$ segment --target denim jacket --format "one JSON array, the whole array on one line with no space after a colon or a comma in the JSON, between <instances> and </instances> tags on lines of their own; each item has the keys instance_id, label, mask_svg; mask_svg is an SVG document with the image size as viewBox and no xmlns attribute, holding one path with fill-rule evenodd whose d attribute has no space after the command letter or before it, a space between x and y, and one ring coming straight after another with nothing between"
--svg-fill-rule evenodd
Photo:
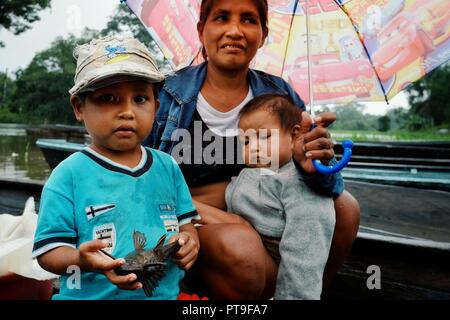
<instances>
[{"instance_id":1,"label":"denim jacket","mask_svg":"<svg viewBox=\"0 0 450 320\"><path fill-rule=\"evenodd\" d=\"M152 131L149 137L144 141L144 145L155 148L167 153L171 153L178 140L172 136L176 129L187 129L192 121L194 112L196 108L197 98L206 77L207 63L205 62L197 66L190 66L180 70L166 79L163 87L160 93L160 106L156 114ZM275 93L287 95L292 99L295 104L304 109L304 103L295 91L282 78L265 73L265 72L249 69L248 77L250 86L255 97L267 93ZM323 194L332 195L338 195L343 192L343 181L340 174L330 175L323 175L318 173L312 174L302 173L308 186L317 191Z\"/></svg>"}]
</instances>

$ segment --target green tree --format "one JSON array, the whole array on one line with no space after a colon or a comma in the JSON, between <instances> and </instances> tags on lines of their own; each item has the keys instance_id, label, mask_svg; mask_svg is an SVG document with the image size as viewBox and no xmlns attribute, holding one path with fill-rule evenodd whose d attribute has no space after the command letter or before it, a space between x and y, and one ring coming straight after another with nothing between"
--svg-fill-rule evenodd
<instances>
[{"instance_id":1,"label":"green tree","mask_svg":"<svg viewBox=\"0 0 450 320\"><path fill-rule=\"evenodd\" d=\"M84 44L95 38L115 33L129 32L149 47L155 55L160 57L159 62L164 68L164 62L163 58L146 29L135 15L130 11L126 5L119 5L114 14L107 23L107 27L100 31L86 29L80 39L72 35L66 38L57 38L48 49L36 54L30 64L23 70L19 70L16 74L15 90L12 96L14 103L10 104L9 112L20 116L21 121L27 123L59 123L72 124L76 122L70 107L68 90L73 86L73 80L76 66L76 62L73 56L73 50L77 44Z\"/></svg>"},{"instance_id":2,"label":"green tree","mask_svg":"<svg viewBox=\"0 0 450 320\"><path fill-rule=\"evenodd\" d=\"M384 115L384 116L379 117L377 121L378 123L378 130L384 132L389 131L391 128L391 121L389 116L388 115Z\"/></svg>"},{"instance_id":3,"label":"green tree","mask_svg":"<svg viewBox=\"0 0 450 320\"><path fill-rule=\"evenodd\" d=\"M408 125L408 122L410 118L410 110L399 107L396 108L392 109L391 109L387 111L386 115L389 117L390 121L390 129L393 130L402 129L406 129Z\"/></svg>"},{"instance_id":4,"label":"green tree","mask_svg":"<svg viewBox=\"0 0 450 320\"><path fill-rule=\"evenodd\" d=\"M2 0L0 3L0 26L14 33L14 34L18 34L25 31L31 27L30 24L40 19L38 14L41 9L49 8L51 4L51 0ZM0 40L0 47L4 45Z\"/></svg>"},{"instance_id":5,"label":"green tree","mask_svg":"<svg viewBox=\"0 0 450 320\"><path fill-rule=\"evenodd\" d=\"M377 127L376 116L364 113L365 109L365 106L358 103L352 102L341 106L337 106L330 110L336 112L337 121L334 123L332 128L338 130L376 130Z\"/></svg>"},{"instance_id":6,"label":"green tree","mask_svg":"<svg viewBox=\"0 0 450 320\"><path fill-rule=\"evenodd\" d=\"M9 77L7 73L0 72L0 123L12 123L18 121L18 116L15 112L11 112L11 108L14 104L13 105L12 95L15 90L15 82Z\"/></svg>"},{"instance_id":7,"label":"green tree","mask_svg":"<svg viewBox=\"0 0 450 320\"><path fill-rule=\"evenodd\" d=\"M439 125L446 122L450 122L450 92L448 89L448 85L450 82L450 63L442 65L420 80L412 84L412 85L406 89L409 94L409 102L411 106L411 112L416 115L431 120L431 125ZM422 122L415 118L414 119L414 126L416 129L419 123L427 123L427 121Z\"/></svg>"},{"instance_id":8,"label":"green tree","mask_svg":"<svg viewBox=\"0 0 450 320\"><path fill-rule=\"evenodd\" d=\"M76 121L70 106L68 90L73 86L76 62L73 56L73 50L75 46L89 41L94 37L98 36L98 32L91 30L85 30L81 38L77 38L71 34L68 38L58 38L52 43L50 48L41 52L36 55L26 69L20 70L16 73L16 90L13 96L15 108L10 110L18 114L19 112L25 123L61 123L72 124Z\"/></svg>"}]
</instances>

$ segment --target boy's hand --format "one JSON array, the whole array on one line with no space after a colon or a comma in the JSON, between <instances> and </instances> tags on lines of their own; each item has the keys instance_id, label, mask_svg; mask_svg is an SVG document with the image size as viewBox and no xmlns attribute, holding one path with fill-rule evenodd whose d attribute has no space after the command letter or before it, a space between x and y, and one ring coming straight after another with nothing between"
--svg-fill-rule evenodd
<instances>
[{"instance_id":1,"label":"boy's hand","mask_svg":"<svg viewBox=\"0 0 450 320\"><path fill-rule=\"evenodd\" d=\"M173 260L178 266L184 270L189 270L197 259L198 254L200 246L198 240L198 238L194 237L191 233L187 232L180 232L179 234L175 235L170 238L169 243L176 241L181 245L181 247L174 256Z\"/></svg>"},{"instance_id":2,"label":"boy's hand","mask_svg":"<svg viewBox=\"0 0 450 320\"><path fill-rule=\"evenodd\" d=\"M81 244L79 248L79 254L80 268L85 271L94 272L102 272L116 268L124 264L126 260L122 259L118 259L114 260L107 256L98 250L106 248L108 244L100 240L93 240Z\"/></svg>"},{"instance_id":3,"label":"boy's hand","mask_svg":"<svg viewBox=\"0 0 450 320\"><path fill-rule=\"evenodd\" d=\"M312 163L313 158L319 160L325 164L328 164L330 160L334 157L333 143L326 127L328 126L336 120L335 114L329 112L320 114L319 116L315 118L315 123L317 127L311 130L312 120L309 114L303 111L301 125L302 131L299 139L295 142L294 151L294 158L302 167L307 173L314 173L316 170Z\"/></svg>"},{"instance_id":4,"label":"boy's hand","mask_svg":"<svg viewBox=\"0 0 450 320\"><path fill-rule=\"evenodd\" d=\"M103 272L105 276L109 279L109 281L117 286L121 289L126 290L137 290L142 288L143 287L142 283L138 282L134 282L138 279L137 278L136 274L132 273L127 275L121 276L114 272L114 270L108 270L110 271L105 271Z\"/></svg>"},{"instance_id":5,"label":"boy's hand","mask_svg":"<svg viewBox=\"0 0 450 320\"><path fill-rule=\"evenodd\" d=\"M108 244L100 240L93 240L81 244L79 248L79 254L80 268L85 271L98 272L103 273L111 282L119 287L119 288L129 290L134 290L142 288L142 284L134 281L138 278L135 274L130 274L123 276L117 275L114 271L114 269L124 264L126 260L122 259L118 259L114 260L98 250L106 248Z\"/></svg>"}]
</instances>

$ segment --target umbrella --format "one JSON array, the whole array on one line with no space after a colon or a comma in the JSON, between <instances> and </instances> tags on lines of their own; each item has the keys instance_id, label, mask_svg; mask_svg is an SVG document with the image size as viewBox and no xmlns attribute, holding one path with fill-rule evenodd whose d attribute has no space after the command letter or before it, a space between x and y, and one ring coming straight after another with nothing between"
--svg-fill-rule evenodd
<instances>
[{"instance_id":1,"label":"umbrella","mask_svg":"<svg viewBox=\"0 0 450 320\"><path fill-rule=\"evenodd\" d=\"M252 62L252 67L283 77L297 91L313 113L313 104L343 104L353 101L387 101L409 85L450 58L450 0L269 0L269 33L266 43ZM147 28L174 70L184 66L199 63L201 45L195 30L199 12L200 0L125 0L127 4Z\"/></svg>"},{"instance_id":2,"label":"umbrella","mask_svg":"<svg viewBox=\"0 0 450 320\"><path fill-rule=\"evenodd\" d=\"M290 83L307 104L313 98L316 104L331 103L344 103L352 101L383 101L393 97L407 86L450 58L450 1L444 0L269 0L269 25L270 33L264 47L259 50L258 54L252 63L252 67L280 76ZM140 19L161 49L173 69L200 62L199 54L201 45L197 37L196 28L199 12L200 0L126 0L127 4Z\"/></svg>"}]
</instances>

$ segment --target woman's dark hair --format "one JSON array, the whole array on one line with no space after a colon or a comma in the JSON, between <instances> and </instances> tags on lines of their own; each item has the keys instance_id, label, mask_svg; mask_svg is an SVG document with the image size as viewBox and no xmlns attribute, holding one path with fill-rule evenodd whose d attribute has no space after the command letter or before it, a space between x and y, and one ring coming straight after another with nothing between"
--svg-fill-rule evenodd
<instances>
[{"instance_id":1,"label":"woman's dark hair","mask_svg":"<svg viewBox=\"0 0 450 320\"><path fill-rule=\"evenodd\" d=\"M254 0L257 6L263 32L266 37L268 33L268 5L267 0ZM205 24L207 19L210 14L214 4L214 0L202 0L200 10L199 20L198 24ZM205 48L203 46L202 51L203 60L207 60L207 56Z\"/></svg>"},{"instance_id":2,"label":"woman's dark hair","mask_svg":"<svg viewBox=\"0 0 450 320\"><path fill-rule=\"evenodd\" d=\"M300 125L302 117L302 109L295 105L289 96L277 94L265 94L257 97L248 102L239 112L239 117L250 114L261 109L262 109L278 116L280 121L280 125L282 130L287 131L291 130L295 125Z\"/></svg>"}]
</instances>

